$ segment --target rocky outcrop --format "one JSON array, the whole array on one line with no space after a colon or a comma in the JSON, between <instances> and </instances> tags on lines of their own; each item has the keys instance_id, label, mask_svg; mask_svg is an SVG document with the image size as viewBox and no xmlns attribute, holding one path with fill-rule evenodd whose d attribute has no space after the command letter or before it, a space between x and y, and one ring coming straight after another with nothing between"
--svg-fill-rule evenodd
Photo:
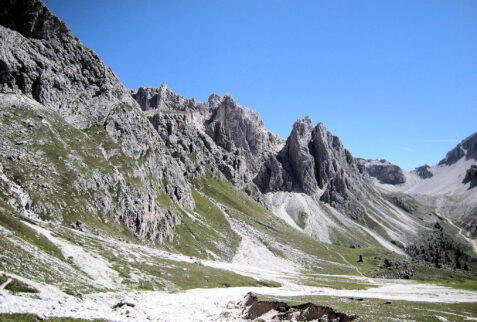
<instances>
[{"instance_id":1,"label":"rocky outcrop","mask_svg":"<svg viewBox=\"0 0 477 322\"><path fill-rule=\"evenodd\" d=\"M440 165L451 165L455 163L463 157L465 157L467 161L470 159L477 160L477 132L464 139L461 143L460 143L453 149L447 153L446 157L437 164Z\"/></svg>"},{"instance_id":2,"label":"rocky outcrop","mask_svg":"<svg viewBox=\"0 0 477 322\"><path fill-rule=\"evenodd\" d=\"M398 207L412 214L413 213L418 209L417 203L414 198L408 195L400 193L389 193L391 194L385 196L386 199Z\"/></svg>"},{"instance_id":3,"label":"rocky outcrop","mask_svg":"<svg viewBox=\"0 0 477 322\"><path fill-rule=\"evenodd\" d=\"M469 183L470 181L470 188L477 186L477 166L472 164L470 168L466 170L465 178L463 179L463 183Z\"/></svg>"},{"instance_id":4,"label":"rocky outcrop","mask_svg":"<svg viewBox=\"0 0 477 322\"><path fill-rule=\"evenodd\" d=\"M366 178L363 168L355 161L350 152L345 149L338 137L334 136L320 123L313 129L311 118L307 117L302 120L298 120L294 125L290 135L283 149L263 163L260 171L254 179L255 184L259 187L262 192L287 191L297 191L320 196L320 200L340 209L349 209L352 205L357 207L357 199L366 200Z\"/></svg>"},{"instance_id":5,"label":"rocky outcrop","mask_svg":"<svg viewBox=\"0 0 477 322\"><path fill-rule=\"evenodd\" d=\"M376 178L382 184L390 184L395 185L404 183L406 180L404 173L400 167L389 162L385 160L368 160L360 159L359 162L365 166L366 170L370 176Z\"/></svg>"},{"instance_id":6,"label":"rocky outcrop","mask_svg":"<svg viewBox=\"0 0 477 322\"><path fill-rule=\"evenodd\" d=\"M267 315L267 320L278 321L284 320L291 321L309 321L313 320L326 321L353 321L358 320L359 316L338 312L330 307L318 305L313 303L307 303L296 305L289 305L288 303L280 301L273 301L259 300L257 296L252 293L248 293L242 302L246 313L244 318L251 320L258 319Z\"/></svg>"},{"instance_id":7,"label":"rocky outcrop","mask_svg":"<svg viewBox=\"0 0 477 322\"><path fill-rule=\"evenodd\" d=\"M185 111L197 110L207 108L207 103L196 102L193 98L187 99L175 93L163 82L159 88L147 87L148 88L141 87L136 91L131 91L132 96L140 105L141 109L145 111L155 109Z\"/></svg>"},{"instance_id":8,"label":"rocky outcrop","mask_svg":"<svg viewBox=\"0 0 477 322\"><path fill-rule=\"evenodd\" d=\"M433 175L432 168L428 165L426 164L415 169L414 171L420 178L425 179L431 178Z\"/></svg>"}]
</instances>

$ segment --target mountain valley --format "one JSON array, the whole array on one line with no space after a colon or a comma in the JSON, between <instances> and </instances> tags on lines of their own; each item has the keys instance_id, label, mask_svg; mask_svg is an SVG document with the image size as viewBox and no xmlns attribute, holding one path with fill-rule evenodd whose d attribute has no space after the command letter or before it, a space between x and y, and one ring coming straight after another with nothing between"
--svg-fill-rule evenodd
<instances>
[{"instance_id":1,"label":"mountain valley","mask_svg":"<svg viewBox=\"0 0 477 322\"><path fill-rule=\"evenodd\" d=\"M404 320L476 320L477 314L477 132L462 141L435 166L424 165L409 172L385 160L368 160L354 157L322 123L315 125L309 117L297 120L286 140L266 129L258 113L235 102L231 95L211 94L207 102L184 98L167 87L127 89L94 52L81 44L64 23L39 0L5 0L0 13L0 320L80 319L129 320L244 320L251 311L245 294L253 292L265 300L298 304L310 302L331 307L361 321ZM280 313L276 307L256 317L269 320ZM331 310L320 318L333 321Z\"/></svg>"}]
</instances>

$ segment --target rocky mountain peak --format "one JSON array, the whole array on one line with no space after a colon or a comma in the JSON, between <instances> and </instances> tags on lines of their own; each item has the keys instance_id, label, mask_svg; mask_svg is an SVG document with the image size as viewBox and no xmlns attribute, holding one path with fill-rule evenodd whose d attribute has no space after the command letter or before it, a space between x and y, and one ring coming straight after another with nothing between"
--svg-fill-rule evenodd
<instances>
[{"instance_id":1,"label":"rocky mountain peak","mask_svg":"<svg viewBox=\"0 0 477 322\"><path fill-rule=\"evenodd\" d=\"M42 39L48 39L53 37L57 37L68 40L73 37L70 31L64 23L58 17L51 13L45 5L39 0L4 0L0 9L0 19L2 25L10 29L17 31L26 37Z\"/></svg>"},{"instance_id":2,"label":"rocky mountain peak","mask_svg":"<svg viewBox=\"0 0 477 322\"><path fill-rule=\"evenodd\" d=\"M318 188L315 176L316 169L315 168L315 161L313 155L313 148L311 144L313 128L313 124L310 118L308 116L301 120L297 120L294 124L290 135L287 140L284 150L285 156L289 163L293 174L298 181L299 188L304 192L308 194L313 194Z\"/></svg>"},{"instance_id":3,"label":"rocky mountain peak","mask_svg":"<svg viewBox=\"0 0 477 322\"><path fill-rule=\"evenodd\" d=\"M94 124L103 124L114 106L124 103L131 105L136 104L114 73L106 66L93 51L83 46L71 33L64 23L49 11L45 5L39 0L7 0L2 2L0 13L0 40L2 47L0 54L0 92L12 92L25 94L42 104L56 111L69 122L78 128L87 128Z\"/></svg>"},{"instance_id":4,"label":"rocky mountain peak","mask_svg":"<svg viewBox=\"0 0 477 322\"><path fill-rule=\"evenodd\" d=\"M431 178L433 175L432 167L430 165L426 164L425 165L418 167L413 171L420 177L420 178L425 179Z\"/></svg>"},{"instance_id":5,"label":"rocky mountain peak","mask_svg":"<svg viewBox=\"0 0 477 322\"><path fill-rule=\"evenodd\" d=\"M197 107L196 101L192 97L191 99L187 99L179 95L174 92L163 82L159 88L147 87L141 87L136 91L131 91L131 95L138 103L143 111L155 109L179 110L183 111L187 110L191 110Z\"/></svg>"},{"instance_id":6,"label":"rocky mountain peak","mask_svg":"<svg viewBox=\"0 0 477 322\"><path fill-rule=\"evenodd\" d=\"M296 121L283 149L268 159L262 166L254 181L262 192L289 191L296 191L303 192L309 195L315 195L323 201L339 208L347 208L354 199L356 195L365 198L366 194L364 187L366 183L366 176L363 169L354 159L349 151L344 148L339 138L333 135L320 122L315 128L309 116L303 119ZM350 194L351 190L355 191L354 195Z\"/></svg>"},{"instance_id":7,"label":"rocky mountain peak","mask_svg":"<svg viewBox=\"0 0 477 322\"><path fill-rule=\"evenodd\" d=\"M238 153L244 158L248 175L243 176L243 170L241 177L253 178L259 170L261 164L269 153L273 153L280 149L284 142L279 136L267 131L257 112L242 106L235 102L231 94L226 94L222 97L216 94L211 94L207 102L198 102L193 99L187 99L175 93L164 84L159 88L139 88L136 92L132 91L132 95L144 111L156 109L160 112L168 113L172 111L181 111L187 114L186 122L197 127L211 138L215 144L222 148L228 153ZM156 113L154 118L161 118Z\"/></svg>"},{"instance_id":8,"label":"rocky mountain peak","mask_svg":"<svg viewBox=\"0 0 477 322\"><path fill-rule=\"evenodd\" d=\"M250 173L254 176L258 171L263 161L269 153L275 153L284 142L278 135L273 134L266 129L257 112L236 103L230 94L226 94L220 101L214 96L214 105L210 107L212 112L210 117L205 123L206 133L220 146L229 151L232 147L242 150L242 154L245 158Z\"/></svg>"},{"instance_id":9,"label":"rocky mountain peak","mask_svg":"<svg viewBox=\"0 0 477 322\"><path fill-rule=\"evenodd\" d=\"M468 137L458 144L455 148L448 152L445 158L438 163L438 165L451 165L455 163L463 157L467 158L465 160L472 159L477 160L477 132Z\"/></svg>"},{"instance_id":10,"label":"rocky mountain peak","mask_svg":"<svg viewBox=\"0 0 477 322\"><path fill-rule=\"evenodd\" d=\"M300 119L299 119L293 124L292 129L290 136L292 136L298 138L303 138L305 139L310 136L312 131L313 131L313 124L311 118L308 116L304 117L306 118Z\"/></svg>"},{"instance_id":11,"label":"rocky mountain peak","mask_svg":"<svg viewBox=\"0 0 477 322\"><path fill-rule=\"evenodd\" d=\"M209 96L208 101L209 106L213 108L216 107L217 107L221 100L221 97L217 94L214 93Z\"/></svg>"}]
</instances>

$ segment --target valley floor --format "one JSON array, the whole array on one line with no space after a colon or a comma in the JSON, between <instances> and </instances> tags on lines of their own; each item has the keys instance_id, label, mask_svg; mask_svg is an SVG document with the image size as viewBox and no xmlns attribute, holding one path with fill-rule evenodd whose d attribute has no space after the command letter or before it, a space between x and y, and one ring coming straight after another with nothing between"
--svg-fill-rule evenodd
<instances>
[{"instance_id":1,"label":"valley floor","mask_svg":"<svg viewBox=\"0 0 477 322\"><path fill-rule=\"evenodd\" d=\"M254 242L252 237L244 233L237 252L231 261L203 260L150 247L104 238L85 232L57 227L55 232L40 226L25 222L28 227L58 247L71 264L80 272L86 272L95 288L67 292L59 287L35 281L34 277L19 276L7 271L1 273L36 289L39 293L16 293L0 289L0 321L19 317L5 314L31 313L33 318L66 317L80 319L104 319L110 321L187 321L244 320L244 307L241 303L248 291L269 298L285 301L311 302L332 307L343 312L360 315L364 321L376 321L391 320L397 316L399 321L408 320L477 320L477 292L405 280L370 278L362 275L356 265L356 275L303 274L294 261L276 256L265 247ZM160 291L137 291L132 284L124 284L120 267L129 263L138 267L138 261L165 269L172 264L174 272L181 271L171 277L186 290ZM232 272L235 279L239 276L267 282L260 285L282 285L278 287L226 287L234 284L222 284L223 288L216 288L217 284L196 282L198 286L188 284L195 278L182 276L198 272L196 279L206 279L213 270ZM112 258L107 259L108 253L115 253L116 260L121 260L122 265L114 265ZM165 272L158 275L144 275L151 283ZM133 271L129 275L138 275L140 271ZM37 253L37 259L46 260L41 256ZM199 288L206 284L211 288ZM109 252L98 252L104 248ZM119 302L125 304L115 308Z\"/></svg>"},{"instance_id":2,"label":"valley floor","mask_svg":"<svg viewBox=\"0 0 477 322\"><path fill-rule=\"evenodd\" d=\"M20 293L14 295L4 290L0 291L0 313L32 313L41 318L54 317L70 317L86 319L105 319L115 321L144 321L148 320L161 321L200 321L223 320L243 320L243 308L240 304L245 295L250 292L282 299L286 298L290 299L299 298L319 304L323 300L325 304L335 306L344 301L350 301L362 306L371 305L375 313L396 305L405 310L413 308L422 311L419 307L428 304L437 305L435 310L425 309L430 319L446 319L445 315L453 320L477 320L477 292L459 290L445 287L400 280L371 279L366 277L348 276L314 275L313 279L329 282L331 287L320 287L306 286L293 282L302 277L295 273L289 274L227 263L214 262L219 266L243 274L252 275L253 270L256 270L256 277L266 277L271 280L281 283L283 287L242 287L199 289L176 292L137 291L101 292L86 294L80 298L65 294L55 287L33 283L40 293L33 294ZM456 312L453 308L454 303L469 303L475 309ZM348 285L349 290L343 287L333 288L334 283L338 285ZM121 307L113 308L117 303L128 303ZM22 281L32 283L23 278L16 276L12 276ZM374 320L372 313L366 320ZM409 320L413 320L414 316L408 315Z\"/></svg>"}]
</instances>

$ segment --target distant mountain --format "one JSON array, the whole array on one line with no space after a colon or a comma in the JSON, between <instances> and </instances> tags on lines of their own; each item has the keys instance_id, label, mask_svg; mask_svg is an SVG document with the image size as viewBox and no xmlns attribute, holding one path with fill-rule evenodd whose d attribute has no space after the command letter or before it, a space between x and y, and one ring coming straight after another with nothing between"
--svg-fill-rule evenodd
<instances>
[{"instance_id":1,"label":"distant mountain","mask_svg":"<svg viewBox=\"0 0 477 322\"><path fill-rule=\"evenodd\" d=\"M412 171L408 172L386 161L361 160L371 177L375 178L375 185L389 191L400 191L411 195L427 205L435 207L448 217L467 229L473 236L477 235L477 179L477 132L465 139L447 154L437 165L431 166L427 165L421 166ZM398 182L389 178L399 178ZM382 170L376 172L377 167Z\"/></svg>"}]
</instances>

